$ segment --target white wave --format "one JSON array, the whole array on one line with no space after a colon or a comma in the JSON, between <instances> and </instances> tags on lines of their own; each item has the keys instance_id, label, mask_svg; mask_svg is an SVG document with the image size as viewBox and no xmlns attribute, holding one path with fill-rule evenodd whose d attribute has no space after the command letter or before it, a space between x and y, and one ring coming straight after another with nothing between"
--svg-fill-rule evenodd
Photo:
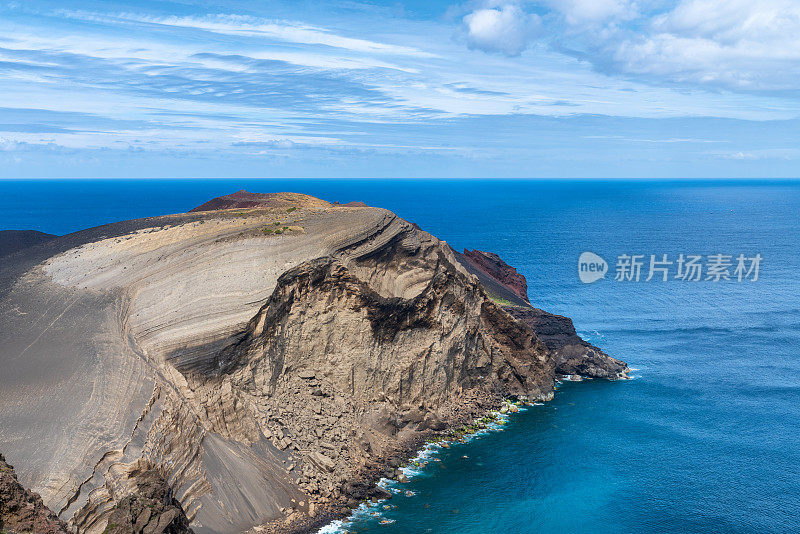
<instances>
[{"instance_id":1,"label":"white wave","mask_svg":"<svg viewBox=\"0 0 800 534\"><path fill-rule=\"evenodd\" d=\"M383 511L396 508L396 506L386 507L384 499L375 503L363 503L351 513L349 517L344 520L334 521L318 530L316 534L343 534L355 523L363 519L373 519L381 517ZM439 443L428 443L411 458L404 467L398 469L409 479L425 474L434 475L432 471L426 469L431 462L440 462L441 460L438 456L445 448ZM505 425L510 419L513 412L503 414L498 411L488 413L494 420L486 424L486 427L464 437L463 444L481 436L493 432L499 432L505 430ZM416 492L404 489L403 484L395 480L385 478L381 478L377 485L395 495L415 496ZM460 441L446 441L450 447L456 446L463 443ZM381 524L390 524L395 520L383 518ZM519 406L519 412L527 410L528 406ZM531 403L531 406L540 406L544 403Z\"/></svg>"},{"instance_id":2,"label":"white wave","mask_svg":"<svg viewBox=\"0 0 800 534\"><path fill-rule=\"evenodd\" d=\"M316 532L318 534L342 534L345 530L345 523L340 520L336 520L324 526Z\"/></svg>"}]
</instances>

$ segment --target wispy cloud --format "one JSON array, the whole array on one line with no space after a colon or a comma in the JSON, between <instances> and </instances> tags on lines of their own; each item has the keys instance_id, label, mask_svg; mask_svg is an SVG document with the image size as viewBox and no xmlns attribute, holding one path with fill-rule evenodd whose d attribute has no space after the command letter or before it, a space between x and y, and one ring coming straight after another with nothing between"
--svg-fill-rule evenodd
<instances>
[{"instance_id":1,"label":"wispy cloud","mask_svg":"<svg viewBox=\"0 0 800 534\"><path fill-rule=\"evenodd\" d=\"M786 160L784 161L800 160L800 149L796 148L771 148L769 149L761 149L727 152L717 152L713 154L719 158L742 161L773 160Z\"/></svg>"},{"instance_id":2,"label":"wispy cloud","mask_svg":"<svg viewBox=\"0 0 800 534\"><path fill-rule=\"evenodd\" d=\"M324 28L316 27L296 22L277 20L266 20L248 16L231 14L218 14L199 17L156 17L131 13L123 13L112 15L65 10L60 13L67 17L96 22L130 22L177 28L193 29L228 35L265 38L307 45L320 45L364 53L424 57L433 57L433 54L411 47L377 42L338 35Z\"/></svg>"}]
</instances>

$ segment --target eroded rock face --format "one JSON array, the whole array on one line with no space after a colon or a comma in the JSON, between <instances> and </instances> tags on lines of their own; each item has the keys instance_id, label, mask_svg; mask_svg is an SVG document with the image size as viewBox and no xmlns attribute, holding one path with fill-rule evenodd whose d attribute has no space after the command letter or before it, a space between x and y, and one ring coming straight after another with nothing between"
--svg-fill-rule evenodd
<instances>
[{"instance_id":1,"label":"eroded rock face","mask_svg":"<svg viewBox=\"0 0 800 534\"><path fill-rule=\"evenodd\" d=\"M19 482L12 466L5 462L5 458L0 453L0 532L11 534L33 533L40 534L67 534L69 531L66 524L62 521L49 509L45 505L39 495L23 488Z\"/></svg>"},{"instance_id":2,"label":"eroded rock face","mask_svg":"<svg viewBox=\"0 0 800 534\"><path fill-rule=\"evenodd\" d=\"M0 446L17 465L23 482L41 493L45 502L82 534L102 533L112 520L136 526L150 498L162 503L159 513L140 521L145 525L186 527L175 508L178 501L195 532L241 532L265 523L272 531L291 530L333 503L352 504L380 493L370 482L393 473L406 452L429 433L475 419L508 395L550 399L557 367L569 364L598 376L583 345L566 343L553 350L535 332L543 323L515 319L487 294L487 285L532 308L481 270L474 272L444 243L384 209L336 206L320 200L269 197L271 204L129 221L58 238L16 255L0 272ZM159 494L153 494L152 473L159 473ZM565 348L581 346L574 355Z\"/></svg>"},{"instance_id":3,"label":"eroded rock face","mask_svg":"<svg viewBox=\"0 0 800 534\"><path fill-rule=\"evenodd\" d=\"M353 501L371 493L351 481L383 475L380 467L428 430L468 421L507 395L524 395L534 399L547 399L552 393L554 372L545 347L529 329L513 319L486 297L479 284L455 262L447 245L405 223L397 222L376 243L359 243L332 256L303 263L281 275L270 299L248 325L245 336L221 352L214 373L204 368L181 368L192 389L207 395L204 405L219 432L248 442L266 436L274 447L288 454L285 464L305 496L298 509L306 514L333 500Z\"/></svg>"}]
</instances>

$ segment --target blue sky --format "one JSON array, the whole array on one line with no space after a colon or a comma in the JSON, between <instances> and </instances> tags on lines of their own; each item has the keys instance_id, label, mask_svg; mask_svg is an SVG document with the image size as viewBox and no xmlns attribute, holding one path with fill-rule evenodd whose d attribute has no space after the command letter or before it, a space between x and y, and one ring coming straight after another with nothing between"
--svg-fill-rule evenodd
<instances>
[{"instance_id":1,"label":"blue sky","mask_svg":"<svg viewBox=\"0 0 800 534\"><path fill-rule=\"evenodd\" d=\"M182 1L178 2L50 1L0 2L0 178L124 177L800 177L800 3L795 0L614 0L331 2Z\"/></svg>"}]
</instances>

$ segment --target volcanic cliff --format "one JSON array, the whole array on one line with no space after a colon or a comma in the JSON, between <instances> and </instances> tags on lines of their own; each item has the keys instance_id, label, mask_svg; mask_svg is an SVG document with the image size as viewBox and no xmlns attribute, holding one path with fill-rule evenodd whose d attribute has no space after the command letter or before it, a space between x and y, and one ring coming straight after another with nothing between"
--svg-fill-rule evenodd
<instances>
[{"instance_id":1,"label":"volcanic cliff","mask_svg":"<svg viewBox=\"0 0 800 534\"><path fill-rule=\"evenodd\" d=\"M503 276L510 268L494 255L471 261L428 233L383 209L333 204L304 195L283 193L264 196L242 192L207 203L191 213L116 223L52 239L6 256L0 270L0 449L16 466L21 483L33 489L74 531L93 533L135 522L151 501L157 503L158 518L146 521L199 532L298 531L382 492L371 483L388 474L426 436L474 420L507 397L551 399L557 373L613 378L625 376L626 366L577 337L570 320L532 308L523 292L524 278Z\"/></svg>"}]
</instances>

